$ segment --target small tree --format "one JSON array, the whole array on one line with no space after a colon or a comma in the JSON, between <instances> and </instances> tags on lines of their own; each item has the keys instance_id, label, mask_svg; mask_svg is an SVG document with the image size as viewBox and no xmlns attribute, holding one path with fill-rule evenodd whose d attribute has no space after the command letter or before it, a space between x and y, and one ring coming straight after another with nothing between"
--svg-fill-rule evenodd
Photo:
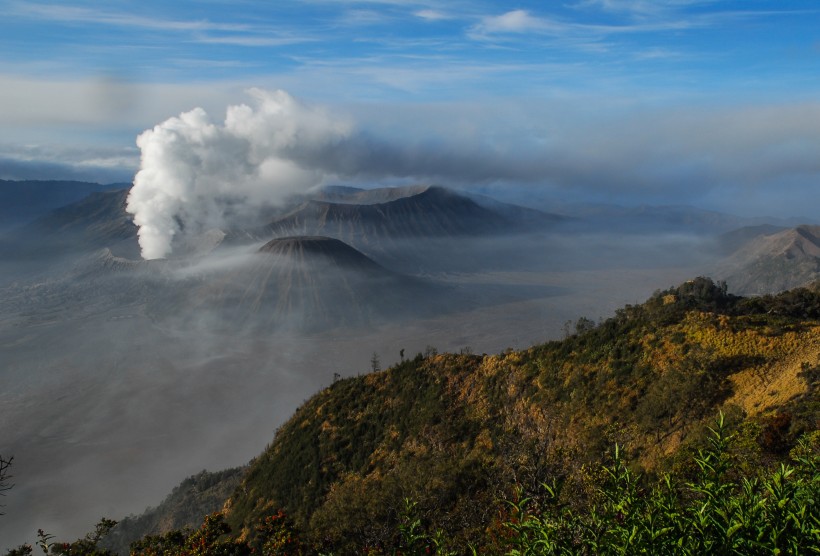
<instances>
[{"instance_id":1,"label":"small tree","mask_svg":"<svg viewBox=\"0 0 820 556\"><path fill-rule=\"evenodd\" d=\"M11 489L14 486L9 481L11 477L9 470L12 464L13 457L5 458L0 454L0 496L5 496L5 492ZM4 515L4 513L0 511L0 515ZM4 506L0 505L0 509Z\"/></svg>"},{"instance_id":2,"label":"small tree","mask_svg":"<svg viewBox=\"0 0 820 556\"><path fill-rule=\"evenodd\" d=\"M596 327L595 321L586 317L580 317L575 323L575 334L580 335L592 330Z\"/></svg>"}]
</instances>

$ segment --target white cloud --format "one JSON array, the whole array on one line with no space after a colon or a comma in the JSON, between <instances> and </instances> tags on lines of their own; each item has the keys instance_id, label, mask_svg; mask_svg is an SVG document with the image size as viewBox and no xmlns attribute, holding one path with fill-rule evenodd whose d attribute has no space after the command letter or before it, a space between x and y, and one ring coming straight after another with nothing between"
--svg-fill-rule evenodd
<instances>
[{"instance_id":1,"label":"white cloud","mask_svg":"<svg viewBox=\"0 0 820 556\"><path fill-rule=\"evenodd\" d=\"M216 36L204 34L196 35L196 41L205 44L213 44L230 45L252 47L273 47L291 45L317 41L317 38L308 36L269 36L247 35L226 35Z\"/></svg>"},{"instance_id":2,"label":"white cloud","mask_svg":"<svg viewBox=\"0 0 820 556\"><path fill-rule=\"evenodd\" d=\"M552 31L554 32L562 30L563 26L549 19L537 17L532 15L526 10L518 9L496 16L485 16L475 30L485 33L519 33Z\"/></svg>"},{"instance_id":3,"label":"white cloud","mask_svg":"<svg viewBox=\"0 0 820 556\"><path fill-rule=\"evenodd\" d=\"M252 26L241 24L216 23L206 20L174 20L148 17L102 9L91 9L54 4L47 4L27 2L14 2L9 5L9 15L13 15L71 23L86 23L109 26L140 28L153 30L174 31L214 31L233 32L254 30Z\"/></svg>"},{"instance_id":4,"label":"white cloud","mask_svg":"<svg viewBox=\"0 0 820 556\"><path fill-rule=\"evenodd\" d=\"M430 9L425 9L414 12L414 15L420 18L431 21L438 21L443 20L452 19L452 16L438 10Z\"/></svg>"},{"instance_id":5,"label":"white cloud","mask_svg":"<svg viewBox=\"0 0 820 556\"><path fill-rule=\"evenodd\" d=\"M692 5L705 4L713 4L716 0L584 0L577 3L574 7L586 9L593 8L605 11L628 14L636 18L653 17L671 13L682 8L686 8Z\"/></svg>"},{"instance_id":6,"label":"white cloud","mask_svg":"<svg viewBox=\"0 0 820 556\"><path fill-rule=\"evenodd\" d=\"M283 31L280 27L269 24L262 25L258 24L214 22L207 19L189 20L149 17L132 13L101 9L91 9L62 5L14 2L9 7L9 15L46 21L54 21L73 25L80 24L95 25L101 27L115 27L174 33L186 33L191 41L206 44L226 44L242 46L282 46L317 41L319 37L299 33Z\"/></svg>"},{"instance_id":7,"label":"white cloud","mask_svg":"<svg viewBox=\"0 0 820 556\"><path fill-rule=\"evenodd\" d=\"M548 35L563 40L563 45L574 50L576 44L588 45L593 41L601 40L606 37L616 35L653 33L714 25L719 19L715 17L687 18L677 17L667 17L649 18L618 24L599 24L557 19L533 15L527 10L517 9L500 15L483 17L480 22L469 30L468 36L475 39L486 39L496 36L527 35Z\"/></svg>"}]
</instances>

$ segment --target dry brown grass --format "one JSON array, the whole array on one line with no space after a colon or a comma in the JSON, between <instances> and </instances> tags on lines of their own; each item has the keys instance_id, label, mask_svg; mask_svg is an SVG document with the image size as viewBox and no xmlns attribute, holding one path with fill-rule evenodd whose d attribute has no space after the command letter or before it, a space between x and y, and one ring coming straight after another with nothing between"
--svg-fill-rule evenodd
<instances>
[{"instance_id":1,"label":"dry brown grass","mask_svg":"<svg viewBox=\"0 0 820 556\"><path fill-rule=\"evenodd\" d=\"M814 327L800 334L797 347L785 356L772 360L761 366L745 369L731 376L734 393L726 402L740 406L751 416L765 412L769 408L782 405L791 399L806 392L807 384L797 376L804 363L815 364L820 358L820 327Z\"/></svg>"}]
</instances>

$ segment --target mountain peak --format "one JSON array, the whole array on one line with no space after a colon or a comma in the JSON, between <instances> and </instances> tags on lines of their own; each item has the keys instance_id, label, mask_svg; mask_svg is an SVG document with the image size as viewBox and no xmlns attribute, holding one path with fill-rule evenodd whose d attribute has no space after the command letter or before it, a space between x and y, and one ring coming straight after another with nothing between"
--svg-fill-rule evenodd
<instances>
[{"instance_id":1,"label":"mountain peak","mask_svg":"<svg viewBox=\"0 0 820 556\"><path fill-rule=\"evenodd\" d=\"M757 294L777 292L803 285L817 279L820 274L820 226L802 225L797 227L766 235L762 235L749 241L722 264L717 274L724 276L734 292L744 294Z\"/></svg>"},{"instance_id":2,"label":"mountain peak","mask_svg":"<svg viewBox=\"0 0 820 556\"><path fill-rule=\"evenodd\" d=\"M324 236L288 236L290 237L277 238L268 242L259 249L259 253L284 257L298 263L323 262L347 269L370 270L381 269L380 265L357 250L340 240Z\"/></svg>"},{"instance_id":3,"label":"mountain peak","mask_svg":"<svg viewBox=\"0 0 820 556\"><path fill-rule=\"evenodd\" d=\"M801 255L811 257L820 258L820 226L801 225L794 229L792 241L787 255L797 256Z\"/></svg>"}]
</instances>

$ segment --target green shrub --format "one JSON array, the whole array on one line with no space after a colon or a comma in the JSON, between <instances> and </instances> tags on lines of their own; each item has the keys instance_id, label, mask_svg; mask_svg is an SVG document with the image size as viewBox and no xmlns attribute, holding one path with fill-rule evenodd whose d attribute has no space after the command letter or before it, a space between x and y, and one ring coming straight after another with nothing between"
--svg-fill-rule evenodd
<instances>
[{"instance_id":1,"label":"green shrub","mask_svg":"<svg viewBox=\"0 0 820 556\"><path fill-rule=\"evenodd\" d=\"M505 524L513 532L508 550L509 555L636 554L662 554L677 555L732 554L742 555L785 554L799 555L820 553L820 478L817 434L804 437L793 452L791 465L782 464L760 477L749 477L733 480L729 472L733 464L729 452L730 437L722 415L711 432L709 446L694 458L699 470L695 480L678 484L674 477L667 474L655 486L647 487L625 464L616 445L612 464L604 468L606 480L599 486L597 499L587 511L577 512L553 504L540 512L529 512L527 500L514 504L514 518ZM554 485L547 488L554 501L558 499Z\"/></svg>"}]
</instances>

